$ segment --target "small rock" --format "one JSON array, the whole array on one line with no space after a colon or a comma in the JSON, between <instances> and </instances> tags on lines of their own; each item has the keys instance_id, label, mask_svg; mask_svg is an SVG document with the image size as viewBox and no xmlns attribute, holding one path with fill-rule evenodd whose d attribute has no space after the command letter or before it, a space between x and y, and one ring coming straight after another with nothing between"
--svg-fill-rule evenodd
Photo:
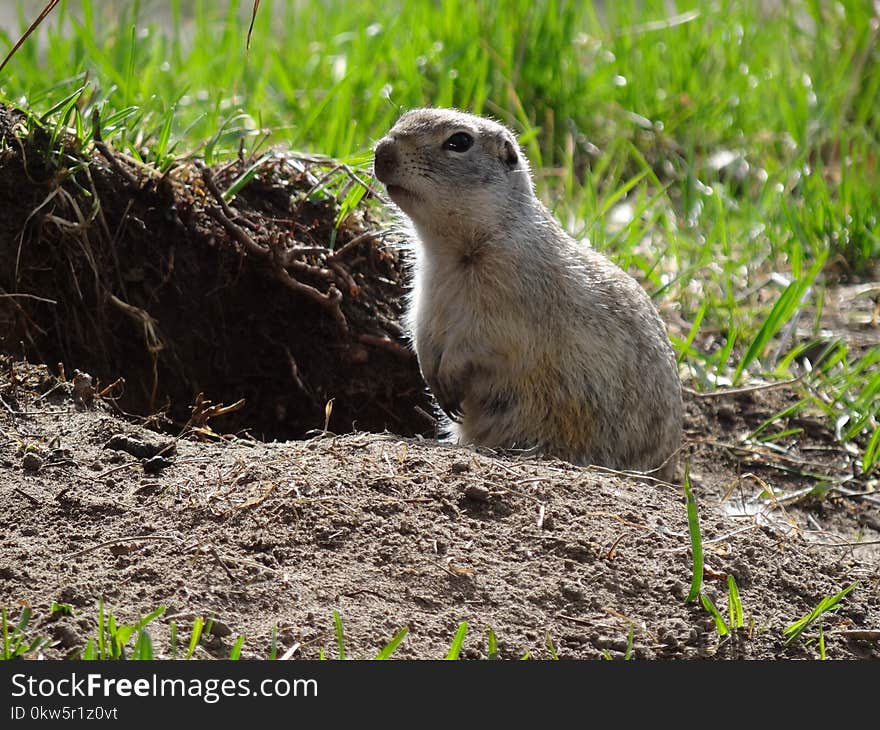
<instances>
[{"instance_id":1,"label":"small rock","mask_svg":"<svg viewBox=\"0 0 880 730\"><path fill-rule=\"evenodd\" d=\"M583 600L585 594L583 589L579 585L565 580L560 587L560 591L564 598L570 601L578 602Z\"/></svg>"},{"instance_id":2,"label":"small rock","mask_svg":"<svg viewBox=\"0 0 880 730\"><path fill-rule=\"evenodd\" d=\"M75 370L73 380L73 399L75 404L89 406L93 400L96 392L93 383L92 377L87 373Z\"/></svg>"},{"instance_id":3,"label":"small rock","mask_svg":"<svg viewBox=\"0 0 880 730\"><path fill-rule=\"evenodd\" d=\"M50 461L59 461L70 460L72 457L72 451L66 448L62 448L53 448L49 453L48 457Z\"/></svg>"},{"instance_id":4,"label":"small rock","mask_svg":"<svg viewBox=\"0 0 880 730\"><path fill-rule=\"evenodd\" d=\"M470 485L466 488L464 493L466 497L475 501L484 502L488 502L490 498L490 493L489 489L481 485Z\"/></svg>"},{"instance_id":5,"label":"small rock","mask_svg":"<svg viewBox=\"0 0 880 730\"><path fill-rule=\"evenodd\" d=\"M727 572L734 575L738 586L743 589L747 589L751 587L753 583L752 573L750 564L742 558L738 558L733 562L732 566Z\"/></svg>"},{"instance_id":6,"label":"small rock","mask_svg":"<svg viewBox=\"0 0 880 730\"><path fill-rule=\"evenodd\" d=\"M32 451L28 451L24 456L22 460L22 466L25 471L36 472L43 466L43 460L39 455Z\"/></svg>"},{"instance_id":7,"label":"small rock","mask_svg":"<svg viewBox=\"0 0 880 730\"><path fill-rule=\"evenodd\" d=\"M414 523L409 519L405 517L400 519L398 529L401 535L408 535L417 534L418 531Z\"/></svg>"},{"instance_id":8,"label":"small rock","mask_svg":"<svg viewBox=\"0 0 880 730\"><path fill-rule=\"evenodd\" d=\"M457 461L452 464L450 468L451 472L455 474L465 473L470 471L470 465L468 461L462 461Z\"/></svg>"},{"instance_id":9,"label":"small rock","mask_svg":"<svg viewBox=\"0 0 880 730\"><path fill-rule=\"evenodd\" d=\"M82 587L69 584L61 587L58 596L58 602L70 604L74 606L84 606L89 602L90 598Z\"/></svg>"},{"instance_id":10,"label":"small rock","mask_svg":"<svg viewBox=\"0 0 880 730\"><path fill-rule=\"evenodd\" d=\"M207 628L212 635L220 638L228 636L232 634L232 629L225 623L217 619L209 620Z\"/></svg>"},{"instance_id":11,"label":"small rock","mask_svg":"<svg viewBox=\"0 0 880 730\"><path fill-rule=\"evenodd\" d=\"M594 636L591 640L593 645L598 649L609 649L615 652L620 652L622 657L622 655L627 649L627 640L613 636Z\"/></svg>"},{"instance_id":12,"label":"small rock","mask_svg":"<svg viewBox=\"0 0 880 730\"><path fill-rule=\"evenodd\" d=\"M60 646L66 649L71 649L83 646L86 642L76 628L68 623L59 623L52 628L52 630L55 640L59 642Z\"/></svg>"},{"instance_id":13,"label":"small rock","mask_svg":"<svg viewBox=\"0 0 880 730\"><path fill-rule=\"evenodd\" d=\"M116 557L127 555L133 552L138 548L134 543L118 543L113 545L109 546L110 553Z\"/></svg>"},{"instance_id":14,"label":"small rock","mask_svg":"<svg viewBox=\"0 0 880 730\"><path fill-rule=\"evenodd\" d=\"M143 458L155 455L156 452L150 452L144 442L134 437L123 434L114 434L107 442L104 446L105 449L124 451L136 457Z\"/></svg>"},{"instance_id":15,"label":"small rock","mask_svg":"<svg viewBox=\"0 0 880 730\"><path fill-rule=\"evenodd\" d=\"M857 624L863 624L867 619L867 613L864 607L857 604L853 605L852 604L845 610L845 614Z\"/></svg>"},{"instance_id":16,"label":"small rock","mask_svg":"<svg viewBox=\"0 0 880 730\"><path fill-rule=\"evenodd\" d=\"M143 468L146 473L155 474L160 472L172 464L171 461L163 456L154 456L146 460L143 464Z\"/></svg>"},{"instance_id":17,"label":"small rock","mask_svg":"<svg viewBox=\"0 0 880 730\"><path fill-rule=\"evenodd\" d=\"M153 443L147 442L137 437L120 433L112 436L103 447L115 451L122 451L128 453L137 458L144 459L152 458L161 452L167 454L174 453L173 442L159 443Z\"/></svg>"},{"instance_id":18,"label":"small rock","mask_svg":"<svg viewBox=\"0 0 880 730\"><path fill-rule=\"evenodd\" d=\"M567 557L575 561L583 563L591 561L596 553L596 552L589 544L585 544L582 540L577 543L565 545L564 552Z\"/></svg>"}]
</instances>

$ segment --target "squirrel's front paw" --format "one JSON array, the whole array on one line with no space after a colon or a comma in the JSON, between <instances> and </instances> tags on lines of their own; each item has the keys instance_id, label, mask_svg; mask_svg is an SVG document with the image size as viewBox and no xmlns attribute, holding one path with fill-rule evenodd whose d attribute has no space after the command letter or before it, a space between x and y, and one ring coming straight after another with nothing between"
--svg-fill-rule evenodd
<instances>
[{"instance_id":1,"label":"squirrel's front paw","mask_svg":"<svg viewBox=\"0 0 880 730\"><path fill-rule=\"evenodd\" d=\"M433 376L425 375L426 380L441 409L453 422L460 423L463 416L462 405L464 398L464 380L459 377L452 378L448 377L442 377L439 373Z\"/></svg>"}]
</instances>

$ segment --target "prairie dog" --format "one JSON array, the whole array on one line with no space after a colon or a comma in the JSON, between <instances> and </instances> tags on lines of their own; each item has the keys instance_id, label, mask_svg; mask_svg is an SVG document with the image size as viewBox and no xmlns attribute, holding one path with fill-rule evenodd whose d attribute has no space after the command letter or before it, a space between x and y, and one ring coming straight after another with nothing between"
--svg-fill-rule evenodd
<instances>
[{"instance_id":1,"label":"prairie dog","mask_svg":"<svg viewBox=\"0 0 880 730\"><path fill-rule=\"evenodd\" d=\"M535 195L529 164L511 131L495 121L449 109L426 108L406 112L375 148L374 170L392 200L413 223L416 239L413 283L406 320L423 376L449 420L450 434L463 444L532 450L579 464L596 464L618 469L646 471L663 467L658 475L671 479L681 436L682 400L675 359L663 323L646 293L634 279L586 243L574 242Z\"/></svg>"}]
</instances>

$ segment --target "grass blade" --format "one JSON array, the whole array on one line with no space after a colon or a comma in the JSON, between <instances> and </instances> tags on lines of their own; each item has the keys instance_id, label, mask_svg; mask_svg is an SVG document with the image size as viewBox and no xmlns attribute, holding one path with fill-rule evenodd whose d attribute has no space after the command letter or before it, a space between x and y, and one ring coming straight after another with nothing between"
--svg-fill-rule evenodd
<instances>
[{"instance_id":1,"label":"grass blade","mask_svg":"<svg viewBox=\"0 0 880 730\"><path fill-rule=\"evenodd\" d=\"M556 648L548 631L546 634L546 639L545 643L550 655L553 660L559 660L559 657Z\"/></svg>"},{"instance_id":2,"label":"grass blade","mask_svg":"<svg viewBox=\"0 0 880 730\"><path fill-rule=\"evenodd\" d=\"M728 574L728 600L729 624L732 629L743 628L743 611L737 585L733 576Z\"/></svg>"},{"instance_id":3,"label":"grass blade","mask_svg":"<svg viewBox=\"0 0 880 730\"><path fill-rule=\"evenodd\" d=\"M83 651L82 655L82 659L87 661L96 660L98 659L98 652L96 648L95 642L93 639L89 639Z\"/></svg>"},{"instance_id":4,"label":"grass blade","mask_svg":"<svg viewBox=\"0 0 880 730\"><path fill-rule=\"evenodd\" d=\"M700 592L702 584L704 561L697 505L692 489L689 477L689 463L685 465L684 483L689 531L691 539L692 553L692 579L690 591L685 602L691 602L696 599Z\"/></svg>"},{"instance_id":5,"label":"grass blade","mask_svg":"<svg viewBox=\"0 0 880 730\"><path fill-rule=\"evenodd\" d=\"M189 660L192 656L196 648L201 637L204 626L204 619L201 617L197 617L194 621L193 627L185 659Z\"/></svg>"},{"instance_id":6,"label":"grass blade","mask_svg":"<svg viewBox=\"0 0 880 730\"><path fill-rule=\"evenodd\" d=\"M74 104L87 88L89 84L84 84L52 106L40 117L40 123L45 124L52 115L62 109L68 110Z\"/></svg>"},{"instance_id":7,"label":"grass blade","mask_svg":"<svg viewBox=\"0 0 880 730\"><path fill-rule=\"evenodd\" d=\"M229 204L235 197L246 184L255 177L259 169L266 161L273 156L270 154L265 154L251 165L231 183L227 189L222 194L223 199Z\"/></svg>"},{"instance_id":8,"label":"grass blade","mask_svg":"<svg viewBox=\"0 0 880 730\"><path fill-rule=\"evenodd\" d=\"M681 363L690 350L706 312L708 305L704 302L700 307L696 314L692 325L684 342L680 345L677 357L677 362Z\"/></svg>"},{"instance_id":9,"label":"grass blade","mask_svg":"<svg viewBox=\"0 0 880 730\"><path fill-rule=\"evenodd\" d=\"M624 656L624 660L632 660L634 657L633 651L634 643L634 630L632 625L630 625L628 633L627 644L626 650Z\"/></svg>"},{"instance_id":10,"label":"grass blade","mask_svg":"<svg viewBox=\"0 0 880 730\"><path fill-rule=\"evenodd\" d=\"M114 625L110 632L112 644L112 657L115 659L125 658L125 647L131 637L135 632L135 627L130 625L122 625L117 628ZM113 619L111 614L111 621Z\"/></svg>"},{"instance_id":11,"label":"grass blade","mask_svg":"<svg viewBox=\"0 0 880 730\"><path fill-rule=\"evenodd\" d=\"M756 359L760 356L773 338L798 312L816 277L824 265L826 257L822 255L805 275L792 281L786 288L775 303L750 344L745 354L738 363L733 377L734 383L738 382L745 369Z\"/></svg>"},{"instance_id":12,"label":"grass blade","mask_svg":"<svg viewBox=\"0 0 880 730\"><path fill-rule=\"evenodd\" d=\"M341 618L339 614L336 610L333 610L333 617L338 650L338 656L340 660L345 660L346 656L343 627Z\"/></svg>"},{"instance_id":13,"label":"grass blade","mask_svg":"<svg viewBox=\"0 0 880 730\"><path fill-rule=\"evenodd\" d=\"M136 623L133 628L139 631L146 627L146 626L165 612L166 606L162 605Z\"/></svg>"},{"instance_id":14,"label":"grass blade","mask_svg":"<svg viewBox=\"0 0 880 730\"><path fill-rule=\"evenodd\" d=\"M455 636L446 657L446 660L458 660L464 640L468 630L468 622L462 621L459 625Z\"/></svg>"},{"instance_id":15,"label":"grass blade","mask_svg":"<svg viewBox=\"0 0 880 730\"><path fill-rule=\"evenodd\" d=\"M857 581L832 596L827 596L822 599L813 610L784 629L783 634L787 638L784 646L789 646L812 624L826 613L836 608L843 599L848 594L858 585Z\"/></svg>"},{"instance_id":16,"label":"grass blade","mask_svg":"<svg viewBox=\"0 0 880 730\"><path fill-rule=\"evenodd\" d=\"M355 210L368 190L358 183L354 183L340 204L339 211L335 220L334 225L338 228L351 212Z\"/></svg>"},{"instance_id":17,"label":"grass blade","mask_svg":"<svg viewBox=\"0 0 880 730\"><path fill-rule=\"evenodd\" d=\"M498 653L497 638L492 628L488 628L487 651L487 658L490 660L497 660L499 657Z\"/></svg>"},{"instance_id":18,"label":"grass blade","mask_svg":"<svg viewBox=\"0 0 880 730\"><path fill-rule=\"evenodd\" d=\"M409 629L406 626L401 629L395 635L382 649L375 657L375 660L386 660L391 657L396 650L398 646L408 633Z\"/></svg>"},{"instance_id":19,"label":"grass blade","mask_svg":"<svg viewBox=\"0 0 880 730\"><path fill-rule=\"evenodd\" d=\"M133 649L131 659L134 660L151 660L154 658L151 637L147 631L140 629L138 634L138 638Z\"/></svg>"},{"instance_id":20,"label":"grass blade","mask_svg":"<svg viewBox=\"0 0 880 730\"><path fill-rule=\"evenodd\" d=\"M23 634L29 624L32 613L30 606L25 606L17 623L14 630L14 634L20 635Z\"/></svg>"},{"instance_id":21,"label":"grass blade","mask_svg":"<svg viewBox=\"0 0 880 730\"><path fill-rule=\"evenodd\" d=\"M229 660L236 661L240 659L241 652L245 638L243 635L240 635L233 646L230 652Z\"/></svg>"},{"instance_id":22,"label":"grass blade","mask_svg":"<svg viewBox=\"0 0 880 730\"><path fill-rule=\"evenodd\" d=\"M866 446L862 461L862 470L863 474L867 474L880 460L880 425L874 431Z\"/></svg>"},{"instance_id":23,"label":"grass blade","mask_svg":"<svg viewBox=\"0 0 880 730\"><path fill-rule=\"evenodd\" d=\"M700 598L701 602L704 607L710 614L713 618L719 635L723 637L729 633L729 629L722 616L709 597L705 594L700 593Z\"/></svg>"}]
</instances>

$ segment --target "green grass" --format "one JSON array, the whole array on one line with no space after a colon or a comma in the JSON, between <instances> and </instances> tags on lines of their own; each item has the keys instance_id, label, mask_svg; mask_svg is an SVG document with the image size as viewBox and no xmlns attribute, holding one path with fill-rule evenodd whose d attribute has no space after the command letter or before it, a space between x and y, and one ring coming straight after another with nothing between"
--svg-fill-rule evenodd
<instances>
[{"instance_id":1,"label":"green grass","mask_svg":"<svg viewBox=\"0 0 880 730\"><path fill-rule=\"evenodd\" d=\"M697 503L691 485L689 475L690 466L688 462L685 466L685 472L683 478L683 485L685 497L689 533L691 542L692 572L691 585L686 599L687 603L694 601L700 594L702 585L704 564L702 541Z\"/></svg>"},{"instance_id":2,"label":"green grass","mask_svg":"<svg viewBox=\"0 0 880 730\"><path fill-rule=\"evenodd\" d=\"M446 660L458 660L468 629L468 625L466 622L462 621L459 625L453 640L447 653Z\"/></svg>"},{"instance_id":3,"label":"green grass","mask_svg":"<svg viewBox=\"0 0 880 730\"><path fill-rule=\"evenodd\" d=\"M727 579L728 587L728 607L729 627L735 630L744 627L744 617L743 608L735 578L729 574Z\"/></svg>"},{"instance_id":4,"label":"green grass","mask_svg":"<svg viewBox=\"0 0 880 730\"><path fill-rule=\"evenodd\" d=\"M716 607L709 597L709 596L704 593L700 593L700 600L703 606L712 617L715 623L716 630L720 637L726 636L730 633L730 629L719 610Z\"/></svg>"},{"instance_id":5,"label":"green grass","mask_svg":"<svg viewBox=\"0 0 880 730\"><path fill-rule=\"evenodd\" d=\"M731 574L727 576L728 595L728 612L727 621L706 593L700 593L699 597L703 606L713 619L719 637L723 637L734 633L744 627L744 617L742 605L735 579Z\"/></svg>"},{"instance_id":6,"label":"green grass","mask_svg":"<svg viewBox=\"0 0 880 730\"><path fill-rule=\"evenodd\" d=\"M121 623L111 610L106 609L103 599L99 599L96 611L96 636L88 639L86 645L72 655L83 660L111 659L116 660L152 660L160 657L155 654L152 637L146 627L163 614L167 607L161 606L132 624ZM26 656L33 658L52 643L47 637L28 637L27 629L33 612L27 607L23 608L15 625L10 627L7 617L7 610L4 606L0 611L0 660L11 660ZM204 636L210 633L211 620L198 616L193 621L184 658L191 660ZM373 657L374 661L391 659L409 632L409 627L402 627ZM332 616L338 659L345 660L347 655L341 614L334 610ZM449 647L446 659L458 659L468 630L467 622L461 622ZM170 651L167 656L172 659L179 658L177 623L173 620L169 622L170 638ZM229 652L229 660L239 660L246 641L245 635L238 635ZM270 650L266 658L272 660L278 659L278 633L276 625L271 634ZM488 642L488 659L498 659L497 639L490 627ZM76 612L67 604L53 604L50 612L73 616ZM547 645L555 659L555 650L548 634ZM319 651L319 659L326 659L326 653L322 647Z\"/></svg>"},{"instance_id":7,"label":"green grass","mask_svg":"<svg viewBox=\"0 0 880 730\"><path fill-rule=\"evenodd\" d=\"M713 618L719 637L723 637L744 626L743 607L734 575L727 575L728 597L728 615L729 621L725 621L724 617L706 593L702 591L703 584L704 560L702 537L697 503L690 480L690 465L686 462L683 484L686 506L688 526L691 544L692 579L690 589L684 602L689 603L698 598L703 607Z\"/></svg>"},{"instance_id":8,"label":"green grass","mask_svg":"<svg viewBox=\"0 0 880 730\"><path fill-rule=\"evenodd\" d=\"M338 659L344 661L346 658L344 634L341 618L338 612L335 609L332 613L334 621L334 626L336 635L338 651Z\"/></svg>"},{"instance_id":9,"label":"green grass","mask_svg":"<svg viewBox=\"0 0 880 730\"><path fill-rule=\"evenodd\" d=\"M494 631L491 627L487 627L487 659L491 660L495 660L499 659L499 654L498 650L497 637Z\"/></svg>"},{"instance_id":10,"label":"green grass","mask_svg":"<svg viewBox=\"0 0 880 730\"><path fill-rule=\"evenodd\" d=\"M33 613L29 607L25 607L20 611L19 619L14 626L8 625L7 610L4 606L0 611L0 660L11 660L30 655L35 655L50 643L48 639L40 637L28 637L27 628Z\"/></svg>"},{"instance_id":11,"label":"green grass","mask_svg":"<svg viewBox=\"0 0 880 730\"><path fill-rule=\"evenodd\" d=\"M111 610L106 612L102 597L99 601L98 609L97 636L88 640L82 652L82 659L89 660L127 659L146 660L153 658L152 639L145 627L164 613L167 607L161 606L133 624L121 624ZM129 649L129 642L135 636L134 646Z\"/></svg>"},{"instance_id":12,"label":"green grass","mask_svg":"<svg viewBox=\"0 0 880 730\"><path fill-rule=\"evenodd\" d=\"M402 107L452 105L495 116L517 129L535 169L539 193L574 235L588 240L640 277L659 305L679 310L687 328L672 336L687 383L698 390L790 375L807 344L790 335L796 323L821 340L819 320L829 264L852 277L866 276L880 257L880 117L874 112L880 88L880 46L871 3L785 0L766 10L753 3L696 1L676 16L659 0L606 3L601 13L588 3L536 1L344 3L339 0L261 3L249 51L244 50L252 3L167 2L166 22L161 26L138 16L139 4L63 1L35 36L25 43L0 75L0 97L31 108L54 137L71 127L84 145L95 123L112 145L165 171L174 160L193 155L215 163L243 150L258 159L270 142L341 158L366 172L371 144L390 127ZM804 410L820 413L831 425L847 420L838 437L857 446L864 474L880 464L880 347L851 350L844 341L802 384L797 411L780 416L765 438L791 437L786 419ZM339 192L344 215L360 202L364 189L350 185ZM230 199L257 169L253 168L224 193ZM0 50L16 40L18 32L0 37Z\"/></svg>"},{"instance_id":13,"label":"green grass","mask_svg":"<svg viewBox=\"0 0 880 730\"><path fill-rule=\"evenodd\" d=\"M197 617L194 621L193 627L190 635L190 639L185 656L185 659L191 659L199 643L204 627L204 619L201 617Z\"/></svg>"},{"instance_id":14,"label":"green grass","mask_svg":"<svg viewBox=\"0 0 880 730\"><path fill-rule=\"evenodd\" d=\"M106 609L103 599L99 599L96 620L96 636L87 640L85 647L72 655L83 660L109 659L118 660L150 660L159 658L154 652L153 642L147 627L166 611L163 605L131 624L121 623L111 610ZM46 637L28 637L27 628L32 616L31 608L21 609L18 622L13 627L8 624L6 607L0 609L0 660L10 660L27 656L33 657L52 643ZM823 617L838 607L840 603L858 584L854 583L832 596L824 597L813 610L783 630L786 647L794 642L818 621L818 642L821 658L825 658ZM719 636L724 637L744 626L743 611L735 579L728 576L728 622L705 592L698 593L702 605L713 618ZM191 659L204 635L209 632L210 620L195 617L184 659ZM373 656L374 660L390 660L410 631L404 626ZM445 657L446 660L459 660L469 628L463 620L458 626ZM342 620L338 611L332 610L332 619L339 661L348 658ZM487 630L486 658L493 661L499 658L497 636L489 626ZM170 621L170 658L178 659L177 624ZM228 656L229 660L238 660L246 641L241 634L233 643ZM634 630L630 625L623 660L634 659ZM548 631L545 636L545 646L550 659L557 660L561 657ZM276 626L272 632L268 660L276 660L278 651ZM53 604L51 613L61 612L66 615L75 615L68 604ZM327 659L323 646L319 651L318 659ZM532 659L531 652L527 650L521 659ZM605 649L603 658L612 659L611 653Z\"/></svg>"},{"instance_id":15,"label":"green grass","mask_svg":"<svg viewBox=\"0 0 880 730\"><path fill-rule=\"evenodd\" d=\"M836 609L845 597L858 585L856 581L834 595L824 597L811 611L784 629L783 634L786 640L785 645L789 645L796 641L803 633L818 621L819 623L820 652L823 658L825 653L824 642L823 620L826 614Z\"/></svg>"},{"instance_id":16,"label":"green grass","mask_svg":"<svg viewBox=\"0 0 880 730\"><path fill-rule=\"evenodd\" d=\"M444 660L459 660L469 628L467 622L463 621L458 625ZM375 660L390 660L404 639L409 634L409 627L403 627L385 644L373 658ZM335 638L337 643L337 658L344 661L347 657L342 619L338 612L334 610L332 614ZM492 628L487 628L487 660L499 660L497 638ZM555 648L548 634L547 639L547 647L552 659L558 659ZM319 659L326 659L326 651L321 647L319 654ZM524 659L530 657L527 651Z\"/></svg>"},{"instance_id":17,"label":"green grass","mask_svg":"<svg viewBox=\"0 0 880 730\"><path fill-rule=\"evenodd\" d=\"M409 631L408 627L402 627L395 635L378 653L374 658L376 660L386 660L390 659L408 633Z\"/></svg>"}]
</instances>

